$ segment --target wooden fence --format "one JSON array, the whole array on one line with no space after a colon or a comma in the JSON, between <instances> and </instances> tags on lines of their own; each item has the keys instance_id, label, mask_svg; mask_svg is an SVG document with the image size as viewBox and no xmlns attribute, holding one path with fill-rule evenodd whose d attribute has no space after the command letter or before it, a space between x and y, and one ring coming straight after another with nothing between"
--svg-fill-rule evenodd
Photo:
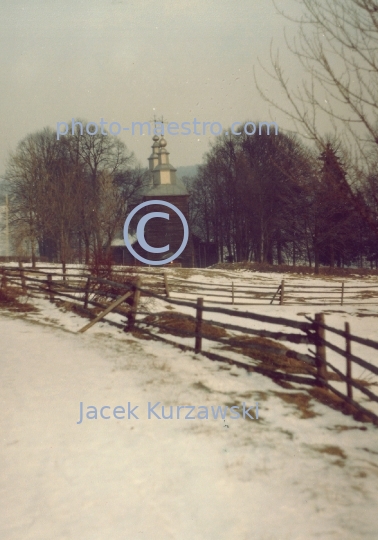
<instances>
[{"instance_id":1,"label":"wooden fence","mask_svg":"<svg viewBox=\"0 0 378 540\"><path fill-rule=\"evenodd\" d=\"M206 296L206 300L212 304L255 305L269 304L292 305L302 304L311 305L335 305L378 304L378 283L370 285L359 285L347 284L343 281L332 285L315 285L295 284L283 279L278 285L264 285L256 284L252 285L236 284L233 280L227 285L212 284L181 279L177 277L169 277L169 290L178 297L182 295L195 297L200 294Z\"/></svg>"},{"instance_id":2,"label":"wooden fence","mask_svg":"<svg viewBox=\"0 0 378 540\"><path fill-rule=\"evenodd\" d=\"M167 296L171 295L175 299L195 299L200 296L205 298L206 302L211 304L250 305L278 304L283 305L378 305L378 280L369 285L355 285L351 282L347 283L334 281L332 284L310 285L295 283L290 280L281 280L274 284L246 283L241 284L229 279L221 278L221 284L189 280L160 269L152 269L145 267L116 267L111 270L113 275L126 278L130 273L139 275L147 279L147 283ZM25 271L43 271L53 273L59 272L64 281L68 275L87 275L91 272L87 267L78 265L63 265L60 273L57 267L44 265L34 269L30 267L24 267Z\"/></svg>"},{"instance_id":3,"label":"wooden fence","mask_svg":"<svg viewBox=\"0 0 378 540\"><path fill-rule=\"evenodd\" d=\"M374 376L378 376L378 368L370 362L352 353L352 342L362 345L373 351L378 351L378 342L353 335L347 322L343 331L326 325L323 313L316 314L314 319L307 317L305 321L299 321L213 306L205 306L202 296L194 302L172 298L166 277L162 283L162 294L144 286L141 276L129 275L127 281L121 282L100 278L86 273L46 272L42 269L24 268L21 263L19 267L0 267L1 289L16 285L29 294L46 296L52 301L57 298L72 299L79 309L93 319L79 331L84 332L111 312L127 317L127 324L104 319L107 323L128 331L138 328L138 331L146 332L155 339L170 343L182 349L200 353L211 359L229 363L250 371L255 371L276 380L321 387L328 389L378 425L378 416L353 398L353 389L357 389L372 402L378 403L378 397L369 389L367 384L353 377L353 364L362 367ZM203 340L229 346L230 339L211 335L203 330L204 323L244 336L251 335L272 340L272 346L265 342L242 341L236 351L242 355L247 350L257 353L280 355L300 361L308 370L305 376L270 369L264 365L257 365L229 358L211 350L206 350L203 345ZM144 311L140 304L140 296L156 299L172 305L193 309L195 325L193 331L179 330L178 335L182 338L194 338L193 346L181 343L151 332L150 328L171 333L171 328L151 318L151 311ZM345 360L345 374L338 368L327 360L327 349L332 351ZM278 348L273 346L275 341L307 345L307 354L286 348ZM247 328L246 322L251 320L274 326L285 327L285 331L277 330ZM345 350L326 339L326 332L342 337L345 342ZM203 314L226 315L231 322L226 323L211 319L204 320ZM177 319L188 319L189 316L179 312L170 312L170 316ZM93 306L104 310L95 316L88 306ZM341 380L345 385L345 393L335 387ZM328 368L336 374L337 382L330 378ZM241 318L244 322L244 326L237 323Z\"/></svg>"}]
</instances>

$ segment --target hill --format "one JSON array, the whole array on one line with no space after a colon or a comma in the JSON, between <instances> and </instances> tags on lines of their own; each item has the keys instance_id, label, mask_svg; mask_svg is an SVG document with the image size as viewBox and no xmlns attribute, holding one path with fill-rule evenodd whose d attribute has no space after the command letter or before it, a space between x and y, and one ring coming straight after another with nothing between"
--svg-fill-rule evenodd
<instances>
[{"instance_id":1,"label":"hill","mask_svg":"<svg viewBox=\"0 0 378 540\"><path fill-rule=\"evenodd\" d=\"M177 170L177 176L181 179L186 176L187 177L195 177L197 173L199 165L192 165L190 166L186 166L178 167Z\"/></svg>"}]
</instances>

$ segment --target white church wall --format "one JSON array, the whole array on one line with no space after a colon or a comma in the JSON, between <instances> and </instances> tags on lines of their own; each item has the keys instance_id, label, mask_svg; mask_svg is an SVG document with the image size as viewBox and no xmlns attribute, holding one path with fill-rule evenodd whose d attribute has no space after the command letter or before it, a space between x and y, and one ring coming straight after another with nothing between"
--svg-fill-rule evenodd
<instances>
[{"instance_id":1,"label":"white church wall","mask_svg":"<svg viewBox=\"0 0 378 540\"><path fill-rule=\"evenodd\" d=\"M6 206L1 204L0 209L0 256L7 256L7 248L6 229Z\"/></svg>"}]
</instances>

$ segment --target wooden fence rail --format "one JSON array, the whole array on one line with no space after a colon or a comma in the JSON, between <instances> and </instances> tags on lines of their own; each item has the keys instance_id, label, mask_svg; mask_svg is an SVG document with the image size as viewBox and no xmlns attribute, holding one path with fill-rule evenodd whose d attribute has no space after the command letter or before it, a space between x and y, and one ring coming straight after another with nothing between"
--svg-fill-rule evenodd
<instances>
[{"instance_id":1,"label":"wooden fence rail","mask_svg":"<svg viewBox=\"0 0 378 540\"><path fill-rule=\"evenodd\" d=\"M147 326L169 331L170 327L151 321L139 320L138 316L152 314L139 309L139 300L141 296L155 298L169 304L191 308L194 310L195 330L191 332L179 330L183 337L194 337L194 348L171 341L181 348L185 347L210 358L228 362L269 376L276 380L283 380L320 386L334 393L368 417L378 426L378 416L353 398L353 388L359 391L371 401L377 403L378 398L368 387L352 377L352 365L355 364L378 376L378 367L351 352L352 341L378 351L378 342L353 335L347 322L343 331L329 326L325 322L323 313L316 314L315 319L306 317L307 321L297 321L282 317L275 317L262 314L204 305L204 298L197 298L197 303L172 298L166 282L166 274L162 274L164 282L165 294L158 294L152 290L143 286L140 277L133 281L119 282L86 274L71 276L66 267L65 272L44 272L40 269L29 269L20 264L18 268L0 268L2 290L14 284L19 284L23 290L47 295L52 303L57 297L73 299L89 315L88 305L102 308L103 312L84 327L83 331L105 317L107 313L114 312L127 317L128 323L126 327L120 323L104 319L108 323L129 331L133 330L137 324L142 330ZM267 368L231 359L214 352L202 349L204 340L229 346L230 342L227 338L211 336L203 330L203 315L206 313L227 315L231 320L240 319L257 321L266 324L277 325L294 329L301 333L254 329L239 325L206 319L206 323L243 334L255 335L277 341L286 341L315 347L315 353L311 350L306 354L292 350L275 348L268 345L254 342L243 342L242 348L294 358L311 367L314 373L312 377L279 372ZM346 362L345 374L337 367L327 360L327 349L343 357ZM346 385L346 395L335 387L329 377L327 368L333 371ZM326 339L326 331L345 338L345 350ZM285 300L285 283L281 282L278 291ZM119 307L128 298L132 299L126 310ZM154 333L152 337L172 342ZM188 317L184 314L175 313L176 317ZM83 287L77 285L79 276ZM76 285L69 283L72 276ZM99 302L102 297L105 301Z\"/></svg>"},{"instance_id":2,"label":"wooden fence rail","mask_svg":"<svg viewBox=\"0 0 378 540\"><path fill-rule=\"evenodd\" d=\"M273 304L278 294L278 301L280 305L304 304L309 305L349 305L365 303L371 305L378 303L378 284L366 285L360 285L346 284L342 281L333 285L316 285L294 284L284 280L278 285L261 285L257 283L252 285L244 284L236 284L233 280L222 285L189 280L175 276L170 275L168 271L148 271L138 267L125 270L113 270L114 275L127 277L132 269L139 275L153 276L158 280L154 285L155 289L161 279L161 286L166 295L179 299L182 293L194 299L200 296L205 297L206 301L215 304L224 304L228 300L231 305L260 305L264 303ZM87 267L80 267L73 265L63 265L60 273L56 267L41 266L36 268L24 266L24 272L38 274L43 274L45 270L52 275L60 278L65 281L74 274L79 279L87 278L91 275ZM7 271L14 273L19 269L15 266L7 266Z\"/></svg>"},{"instance_id":3,"label":"wooden fence rail","mask_svg":"<svg viewBox=\"0 0 378 540\"><path fill-rule=\"evenodd\" d=\"M347 285L343 281L334 285L316 285L290 284L282 280L278 287L271 285L253 285L249 286L245 284L236 285L232 280L230 286L187 280L176 277L170 277L171 291L176 294L184 294L196 297L200 294L206 294L206 300L213 303L224 303L228 297L231 304L237 303L241 304L258 305L252 300L260 300L259 305L265 299L269 304L273 304L277 296L280 305L303 303L310 305L336 304L341 305L355 303L352 296L362 291L371 292L373 298L359 298L359 303L378 303L378 283L369 286ZM224 298L222 302L216 301L211 298ZM303 300L300 295L306 295ZM167 281L167 275L163 279Z\"/></svg>"}]
</instances>

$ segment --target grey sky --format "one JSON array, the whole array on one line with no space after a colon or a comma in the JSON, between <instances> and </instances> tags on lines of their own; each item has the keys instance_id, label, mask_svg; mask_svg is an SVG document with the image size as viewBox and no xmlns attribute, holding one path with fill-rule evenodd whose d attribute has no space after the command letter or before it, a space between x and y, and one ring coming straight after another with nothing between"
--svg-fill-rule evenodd
<instances>
[{"instance_id":1,"label":"grey sky","mask_svg":"<svg viewBox=\"0 0 378 540\"><path fill-rule=\"evenodd\" d=\"M98 122L102 116L107 122L118 121L125 127L133 121L148 121L156 114L172 121L219 121L225 128L233 121L242 121L247 119L276 120L282 128L287 121L268 106L259 96L254 84L253 69L258 57L268 65L270 41L280 47L284 58L290 63L283 41L283 25L288 26L269 0L139 0L135 2L116 0L21 0L2 1L0 49L1 109L0 173L3 173L7 155L25 135L48 125L55 129L56 121L68 121L73 117ZM212 136L167 136L171 160L176 166L200 163ZM144 166L150 151L150 140L147 135L140 137L123 134L122 138ZM285 8L292 6L292 0L284 0ZM274 96L275 87L269 90Z\"/></svg>"}]
</instances>

